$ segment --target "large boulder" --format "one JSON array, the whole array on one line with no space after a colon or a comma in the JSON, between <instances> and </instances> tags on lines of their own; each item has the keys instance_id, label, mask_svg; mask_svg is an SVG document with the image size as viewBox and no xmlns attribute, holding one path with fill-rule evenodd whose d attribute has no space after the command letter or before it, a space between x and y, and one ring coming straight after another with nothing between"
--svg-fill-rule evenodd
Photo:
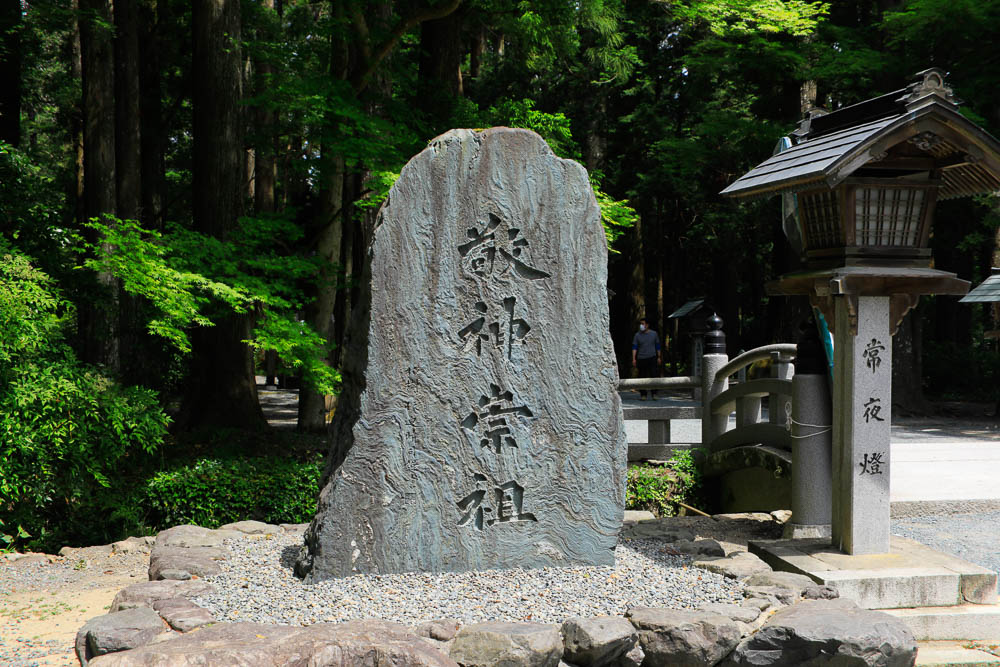
<instances>
[{"instance_id":1,"label":"large boulder","mask_svg":"<svg viewBox=\"0 0 1000 667\"><path fill-rule=\"evenodd\" d=\"M332 450L322 482L316 515L306 535L306 546L296 570L313 582L363 572L386 573L580 565L611 565L622 519L627 452L607 303L607 245L589 178L580 164L556 157L540 136L527 130L496 128L484 131L454 130L436 138L404 167L378 217L347 347L343 386L331 430Z\"/></svg>"},{"instance_id":2,"label":"large boulder","mask_svg":"<svg viewBox=\"0 0 1000 667\"><path fill-rule=\"evenodd\" d=\"M136 583L121 590L116 594L109 611L115 612L142 606L151 607L158 600L180 597L187 598L213 594L217 591L212 585L200 580L183 581L164 580Z\"/></svg>"},{"instance_id":3,"label":"large boulder","mask_svg":"<svg viewBox=\"0 0 1000 667\"><path fill-rule=\"evenodd\" d=\"M225 538L238 537L242 534L234 531L213 530L194 525L184 524L161 531L156 537L155 545L161 547L221 547Z\"/></svg>"},{"instance_id":4,"label":"large boulder","mask_svg":"<svg viewBox=\"0 0 1000 667\"><path fill-rule=\"evenodd\" d=\"M726 557L704 557L694 560L692 566L722 575L728 578L742 580L759 573L771 572L771 568L765 562L755 555L748 552L735 552Z\"/></svg>"},{"instance_id":5,"label":"large boulder","mask_svg":"<svg viewBox=\"0 0 1000 667\"><path fill-rule=\"evenodd\" d=\"M210 612L186 599L178 597L159 600L153 603L153 609L175 630L183 633L216 621Z\"/></svg>"},{"instance_id":6,"label":"large boulder","mask_svg":"<svg viewBox=\"0 0 1000 667\"><path fill-rule=\"evenodd\" d=\"M458 633L450 650L450 656L464 667L555 667L559 664L563 651L563 643L558 626L532 623L487 622L465 626Z\"/></svg>"},{"instance_id":7,"label":"large boulder","mask_svg":"<svg viewBox=\"0 0 1000 667\"><path fill-rule=\"evenodd\" d=\"M601 667L614 664L635 647L638 641L638 635L634 627L627 619L621 617L601 616L592 618L575 618L564 622L560 629L563 639L565 661L583 667Z\"/></svg>"},{"instance_id":8,"label":"large boulder","mask_svg":"<svg viewBox=\"0 0 1000 667\"><path fill-rule=\"evenodd\" d=\"M93 658L109 653L131 649L147 644L169 629L157 612L147 607L140 607L107 614L89 620L77 633L75 644L75 651L82 666L86 667Z\"/></svg>"},{"instance_id":9,"label":"large boulder","mask_svg":"<svg viewBox=\"0 0 1000 667\"><path fill-rule=\"evenodd\" d=\"M728 617L708 612L654 608L632 608L626 614L638 632L640 644L645 654L643 667L711 667L727 656L739 642L741 634L738 624Z\"/></svg>"},{"instance_id":10,"label":"large boulder","mask_svg":"<svg viewBox=\"0 0 1000 667\"><path fill-rule=\"evenodd\" d=\"M803 666L874 667L910 667L916 662L917 644L911 632L903 622L887 614L863 609L845 599L803 601L779 610L754 634L742 641L725 663L727 667Z\"/></svg>"},{"instance_id":11,"label":"large boulder","mask_svg":"<svg viewBox=\"0 0 1000 667\"><path fill-rule=\"evenodd\" d=\"M216 547L186 547L164 546L158 544L152 550L148 572L148 576L151 581L163 579L190 579L192 575L202 577L221 573L219 562L227 557L228 553L224 548Z\"/></svg>"},{"instance_id":12,"label":"large boulder","mask_svg":"<svg viewBox=\"0 0 1000 667\"><path fill-rule=\"evenodd\" d=\"M395 667L459 667L456 663L427 642L408 632L404 626L380 621L354 621L340 624L318 624L307 627L282 626L247 623L213 625L164 642L148 645L135 650L103 656L91 662L93 667L205 667L243 667L253 665L308 665L328 667L355 667L363 665L391 665Z\"/></svg>"}]
</instances>

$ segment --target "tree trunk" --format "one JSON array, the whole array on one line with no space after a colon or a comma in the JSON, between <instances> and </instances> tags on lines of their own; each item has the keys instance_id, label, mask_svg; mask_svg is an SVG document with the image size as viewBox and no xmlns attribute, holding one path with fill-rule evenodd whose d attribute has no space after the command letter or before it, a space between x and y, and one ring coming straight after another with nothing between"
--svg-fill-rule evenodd
<instances>
[{"instance_id":1,"label":"tree trunk","mask_svg":"<svg viewBox=\"0 0 1000 667\"><path fill-rule=\"evenodd\" d=\"M463 21L466 12L460 9L442 18L421 22L420 55L418 77L418 98L423 109L440 123L446 121L454 105L455 98L463 96L463 83L461 66L464 55L462 35Z\"/></svg>"},{"instance_id":2,"label":"tree trunk","mask_svg":"<svg viewBox=\"0 0 1000 667\"><path fill-rule=\"evenodd\" d=\"M241 111L242 87L241 26L239 0L195 0L193 9L194 133L194 165L193 198L195 227L202 233L224 240L232 234L243 209L244 179L244 150ZM252 326L252 316L228 314L215 319L215 327L197 330L192 338L193 349L192 370L180 426L190 428L202 426L254 429L266 426L257 398L251 351L243 341L249 337Z\"/></svg>"},{"instance_id":3,"label":"tree trunk","mask_svg":"<svg viewBox=\"0 0 1000 667\"><path fill-rule=\"evenodd\" d=\"M893 338L892 345L892 398L893 408L912 414L927 414L929 406L923 394L922 359L922 320L919 309L913 309L905 316Z\"/></svg>"},{"instance_id":4,"label":"tree trunk","mask_svg":"<svg viewBox=\"0 0 1000 667\"><path fill-rule=\"evenodd\" d=\"M84 191L86 219L116 214L115 117L113 31L111 27L111 8L109 0L80 0L80 32L83 98ZM111 274L99 273L98 278L102 294L95 300L84 304L79 313L82 340L81 353L84 360L117 371L119 367L118 290L117 280Z\"/></svg>"},{"instance_id":5,"label":"tree trunk","mask_svg":"<svg viewBox=\"0 0 1000 667\"><path fill-rule=\"evenodd\" d=\"M115 31L115 130L117 215L124 220L139 220L141 209L141 165L140 90L137 6L131 2L117 2L114 9ZM120 308L119 319L121 344L120 359L122 377L126 384L139 384L143 378L143 343L145 332L140 316L140 298L122 291L120 295Z\"/></svg>"},{"instance_id":6,"label":"tree trunk","mask_svg":"<svg viewBox=\"0 0 1000 667\"><path fill-rule=\"evenodd\" d=\"M254 108L255 122L255 129L258 138L255 151L254 188L254 205L257 213L273 213L275 209L275 181L276 177L275 158L277 114L262 105ZM254 62L254 68L256 75L255 95L259 97L267 91L270 78L275 72L274 66L265 60L257 58ZM274 0L263 0L262 6L266 9L274 11ZM272 35L261 35L265 38L272 38Z\"/></svg>"},{"instance_id":7,"label":"tree trunk","mask_svg":"<svg viewBox=\"0 0 1000 667\"><path fill-rule=\"evenodd\" d=\"M159 55L160 47L157 26L157 15L166 11L164 4L149 0L138 4L138 28L141 36L140 41L144 46L140 54L140 82L139 91L140 115L142 120L140 138L141 176L141 220L145 228L161 230L164 223L164 208L166 196L164 149L166 142L163 120L160 59Z\"/></svg>"},{"instance_id":8,"label":"tree trunk","mask_svg":"<svg viewBox=\"0 0 1000 667\"><path fill-rule=\"evenodd\" d=\"M19 148L20 142L21 87L21 31L22 27L21 0L0 0L0 81L7 82L0 87L0 141Z\"/></svg>"},{"instance_id":9,"label":"tree trunk","mask_svg":"<svg viewBox=\"0 0 1000 667\"><path fill-rule=\"evenodd\" d=\"M74 156L74 177L69 194L69 200L73 202L73 211L77 229L82 229L86 218L86 209L84 187L84 155L82 98L79 104L74 104L68 113L68 121ZM67 48L70 64L70 71L74 80L82 80L82 64L80 36L79 6L77 0L73 0L70 5L74 11L72 15L72 28L68 40Z\"/></svg>"}]
</instances>

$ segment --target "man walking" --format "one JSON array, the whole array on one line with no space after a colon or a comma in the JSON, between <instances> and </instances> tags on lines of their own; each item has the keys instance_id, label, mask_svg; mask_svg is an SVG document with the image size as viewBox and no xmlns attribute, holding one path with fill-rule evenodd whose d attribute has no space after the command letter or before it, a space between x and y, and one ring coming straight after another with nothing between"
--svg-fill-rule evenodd
<instances>
[{"instance_id":1,"label":"man walking","mask_svg":"<svg viewBox=\"0 0 1000 667\"><path fill-rule=\"evenodd\" d=\"M632 344L632 365L637 369L639 378L654 378L659 376L662 363L660 339L656 331L650 329L647 321L644 317L639 323L639 329L634 336ZM640 400L646 400L646 390L640 390ZM650 390L651 398L656 399L656 390Z\"/></svg>"}]
</instances>

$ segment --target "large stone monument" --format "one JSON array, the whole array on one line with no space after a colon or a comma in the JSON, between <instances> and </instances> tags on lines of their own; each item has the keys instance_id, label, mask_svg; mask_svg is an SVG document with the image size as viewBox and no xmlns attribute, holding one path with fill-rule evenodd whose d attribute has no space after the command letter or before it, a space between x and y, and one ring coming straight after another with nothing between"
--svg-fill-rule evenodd
<instances>
[{"instance_id":1,"label":"large stone monument","mask_svg":"<svg viewBox=\"0 0 1000 667\"><path fill-rule=\"evenodd\" d=\"M314 582L361 572L376 573L612 564L623 511L627 447L617 387L618 374L608 328L606 241L587 174L579 164L556 157L537 133L496 127L487 131L453 130L437 138L405 166L378 218L344 369L345 384L332 427L333 445L315 516L296 570Z\"/></svg>"}]
</instances>

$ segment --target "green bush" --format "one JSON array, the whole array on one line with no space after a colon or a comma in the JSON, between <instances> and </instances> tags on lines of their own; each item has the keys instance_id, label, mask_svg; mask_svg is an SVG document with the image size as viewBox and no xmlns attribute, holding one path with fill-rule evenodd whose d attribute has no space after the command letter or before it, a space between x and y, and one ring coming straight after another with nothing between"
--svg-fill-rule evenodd
<instances>
[{"instance_id":1,"label":"green bush","mask_svg":"<svg viewBox=\"0 0 1000 667\"><path fill-rule=\"evenodd\" d=\"M691 451L676 452L665 464L642 464L630 465L627 472L626 509L633 510L648 510L658 517L675 516L679 507L675 501L680 501L686 504L695 504L701 489L702 478Z\"/></svg>"},{"instance_id":2,"label":"green bush","mask_svg":"<svg viewBox=\"0 0 1000 667\"><path fill-rule=\"evenodd\" d=\"M247 459L204 458L184 466L155 474L146 484L145 494L153 523L162 527L190 523L211 528L232 522L251 519L273 523L301 523L311 520L315 512L322 464L320 460L302 463L286 458L263 457Z\"/></svg>"},{"instance_id":3,"label":"green bush","mask_svg":"<svg viewBox=\"0 0 1000 667\"><path fill-rule=\"evenodd\" d=\"M94 368L80 362L64 340L64 324L72 319L72 308L62 299L49 276L37 269L27 257L5 247L0 239L0 519L6 527L7 545L41 548L57 547L60 541L103 535L109 529L106 520L113 485L121 482L124 472L139 469L164 440L168 421L153 392L139 387L121 387Z\"/></svg>"}]
</instances>

